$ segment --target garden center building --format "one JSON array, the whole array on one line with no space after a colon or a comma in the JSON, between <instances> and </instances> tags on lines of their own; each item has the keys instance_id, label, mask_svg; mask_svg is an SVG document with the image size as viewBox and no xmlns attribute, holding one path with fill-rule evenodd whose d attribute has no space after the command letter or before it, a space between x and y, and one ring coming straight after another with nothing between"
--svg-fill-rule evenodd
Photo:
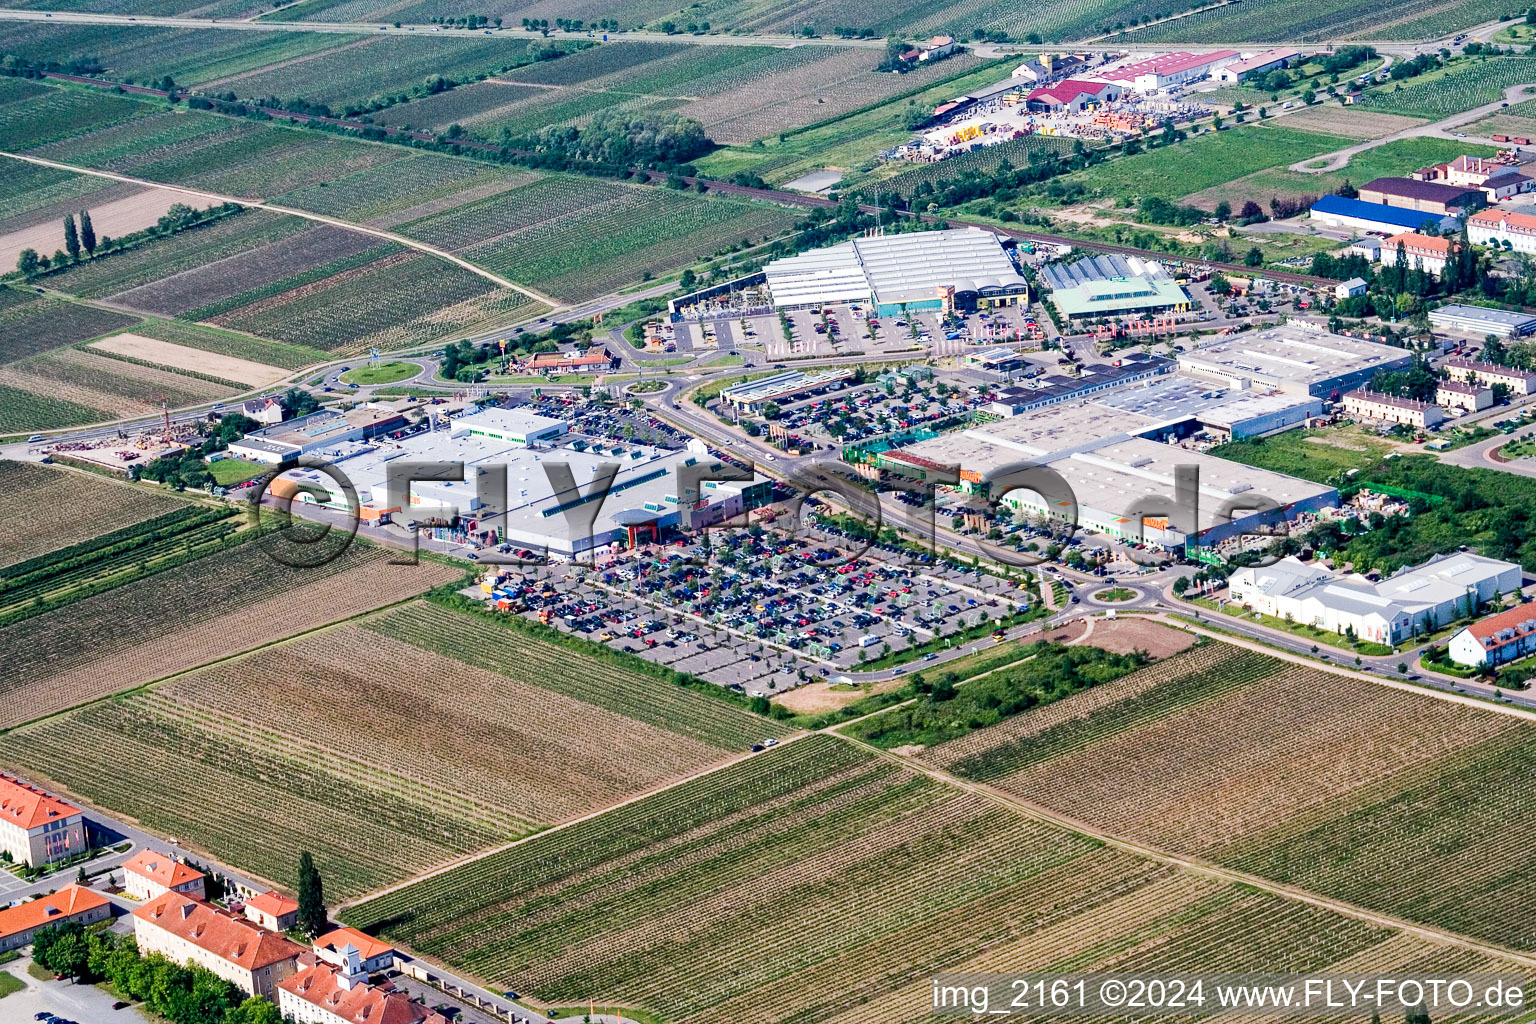
<instances>
[{"instance_id":1,"label":"garden center building","mask_svg":"<svg viewBox=\"0 0 1536 1024\"><path fill-rule=\"evenodd\" d=\"M829 304L869 304L882 317L911 311L968 310L1028 302L1028 286L1003 241L995 234L980 227L871 236L769 262L764 269L767 287L778 309L807 309Z\"/></svg>"}]
</instances>

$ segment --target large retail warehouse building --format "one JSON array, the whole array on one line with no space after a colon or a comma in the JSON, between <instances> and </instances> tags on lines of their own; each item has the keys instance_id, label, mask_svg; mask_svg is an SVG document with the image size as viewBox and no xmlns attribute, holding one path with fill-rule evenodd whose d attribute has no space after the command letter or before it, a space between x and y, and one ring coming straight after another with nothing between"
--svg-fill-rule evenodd
<instances>
[{"instance_id":1,"label":"large retail warehouse building","mask_svg":"<svg viewBox=\"0 0 1536 1024\"><path fill-rule=\"evenodd\" d=\"M966 310L1027 302L1028 286L1009 251L996 234L977 227L868 237L774 261L765 266L766 283L776 307L792 309L810 308L828 304L869 304L883 317L909 312L955 309Z\"/></svg>"}]
</instances>

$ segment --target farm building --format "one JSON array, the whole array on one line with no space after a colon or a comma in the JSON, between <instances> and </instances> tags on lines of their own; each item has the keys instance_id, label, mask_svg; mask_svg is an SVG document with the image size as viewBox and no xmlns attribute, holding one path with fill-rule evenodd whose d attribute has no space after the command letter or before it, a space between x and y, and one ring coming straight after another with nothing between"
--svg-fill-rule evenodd
<instances>
[{"instance_id":1,"label":"farm building","mask_svg":"<svg viewBox=\"0 0 1536 1024\"><path fill-rule=\"evenodd\" d=\"M1518 565L1463 552L1437 556L1419 567L1406 567L1379 583L1358 574L1337 574L1289 556L1271 565L1241 568L1228 578L1231 600L1255 612L1341 634L1352 633L1360 639L1392 646L1476 612L1479 605L1519 588L1523 573Z\"/></svg>"},{"instance_id":2,"label":"farm building","mask_svg":"<svg viewBox=\"0 0 1536 1024\"><path fill-rule=\"evenodd\" d=\"M1025 102L1030 111L1055 113L1059 112L1080 113L1090 108L1120 99L1123 89L1119 83L1070 79L1050 86L1035 89L1027 95Z\"/></svg>"},{"instance_id":3,"label":"farm building","mask_svg":"<svg viewBox=\"0 0 1536 1024\"><path fill-rule=\"evenodd\" d=\"M1486 666L1502 664L1536 654L1536 611L1527 605L1520 605L1482 619L1463 628L1452 636L1448 644L1448 653L1452 661L1461 665L1480 668Z\"/></svg>"},{"instance_id":4,"label":"farm building","mask_svg":"<svg viewBox=\"0 0 1536 1024\"><path fill-rule=\"evenodd\" d=\"M1352 241L1344 251L1344 255L1359 255L1372 262L1379 261L1382 242L1378 237L1366 236Z\"/></svg>"},{"instance_id":5,"label":"farm building","mask_svg":"<svg viewBox=\"0 0 1536 1024\"><path fill-rule=\"evenodd\" d=\"M1363 201L1443 216L1464 216L1485 205L1486 197L1480 189L1453 186L1436 182L1396 177L1381 177L1359 187L1359 198Z\"/></svg>"},{"instance_id":6,"label":"farm building","mask_svg":"<svg viewBox=\"0 0 1536 1024\"><path fill-rule=\"evenodd\" d=\"M1185 85L1203 79L1240 60L1241 56L1236 50L1220 50L1209 53L1197 54L1178 52L1145 59L1098 71L1092 76L1105 81L1119 83L1140 93L1148 94L1173 86Z\"/></svg>"},{"instance_id":7,"label":"farm building","mask_svg":"<svg viewBox=\"0 0 1536 1024\"><path fill-rule=\"evenodd\" d=\"M1388 234L1396 234L1406 230L1439 232L1455 225L1455 219L1447 216L1429 215L1388 205L1326 194L1310 207L1310 219L1331 227Z\"/></svg>"},{"instance_id":8,"label":"farm building","mask_svg":"<svg viewBox=\"0 0 1536 1024\"><path fill-rule=\"evenodd\" d=\"M1379 392L1368 388L1363 388L1345 393L1342 399L1344 411L1349 415L1376 422L1399 424L1421 429L1433 429L1447 418L1436 404Z\"/></svg>"},{"instance_id":9,"label":"farm building","mask_svg":"<svg viewBox=\"0 0 1536 1024\"><path fill-rule=\"evenodd\" d=\"M87 849L87 837L83 813L77 808L37 788L0 774L0 850L8 854L13 862L36 867L64 860Z\"/></svg>"},{"instance_id":10,"label":"farm building","mask_svg":"<svg viewBox=\"0 0 1536 1024\"><path fill-rule=\"evenodd\" d=\"M141 900L153 899L167 892L176 892L197 899L205 898L205 875L170 856L145 849L141 851L123 865L124 875L124 888L131 897Z\"/></svg>"},{"instance_id":11,"label":"farm building","mask_svg":"<svg viewBox=\"0 0 1536 1024\"><path fill-rule=\"evenodd\" d=\"M1391 236L1382 242L1379 261L1385 266L1395 266L1400 264L1419 269L1437 278L1442 276L1447 263L1459 248L1451 239L1436 235L1426 235L1414 232L1406 232Z\"/></svg>"},{"instance_id":12,"label":"farm building","mask_svg":"<svg viewBox=\"0 0 1536 1024\"><path fill-rule=\"evenodd\" d=\"M1050 300L1059 312L1070 319L1184 311L1191 307L1191 299L1159 263L1133 256L1103 255L1084 259L1068 265L1048 264L1040 270L1041 280L1051 289Z\"/></svg>"},{"instance_id":13,"label":"farm building","mask_svg":"<svg viewBox=\"0 0 1536 1024\"><path fill-rule=\"evenodd\" d=\"M1271 71L1283 68L1299 60L1302 55L1300 51L1294 48L1276 48L1225 65L1219 68L1214 77L1219 81L1225 83L1239 83L1251 77L1264 75Z\"/></svg>"},{"instance_id":14,"label":"farm building","mask_svg":"<svg viewBox=\"0 0 1536 1024\"><path fill-rule=\"evenodd\" d=\"M141 954L159 953L176 963L194 962L250 994L273 998L275 985L296 971L303 948L278 933L270 932L213 905L175 893L166 893L133 910L135 938Z\"/></svg>"},{"instance_id":15,"label":"farm building","mask_svg":"<svg viewBox=\"0 0 1536 1024\"><path fill-rule=\"evenodd\" d=\"M85 925L111 918L111 902L105 896L76 884L70 884L53 893L0 910L0 953L6 953L30 944L37 931L45 926L55 926L73 922Z\"/></svg>"},{"instance_id":16,"label":"farm building","mask_svg":"<svg viewBox=\"0 0 1536 1024\"><path fill-rule=\"evenodd\" d=\"M1499 209L1479 211L1467 220L1468 241L1476 244L1493 245L1527 254L1536 254L1536 217L1531 214Z\"/></svg>"},{"instance_id":17,"label":"farm building","mask_svg":"<svg viewBox=\"0 0 1536 1024\"><path fill-rule=\"evenodd\" d=\"M1491 388L1496 385L1505 385L1513 395L1522 396L1536 392L1536 372L1510 367L1488 362L1462 358L1450 358L1442 365L1453 380L1472 382Z\"/></svg>"},{"instance_id":18,"label":"farm building","mask_svg":"<svg viewBox=\"0 0 1536 1024\"><path fill-rule=\"evenodd\" d=\"M1380 372L1407 369L1412 363L1412 355L1404 350L1332 333L1306 323L1295 321L1260 331L1229 336L1178 355L1180 372L1242 390L1262 387L1294 395L1336 400L1343 392L1365 385Z\"/></svg>"},{"instance_id":19,"label":"farm building","mask_svg":"<svg viewBox=\"0 0 1536 1024\"><path fill-rule=\"evenodd\" d=\"M777 308L801 309L840 303L866 303L874 305L879 316L894 316L910 311L989 308L1028 301L1028 285L997 234L975 227L969 228L895 234L856 239L830 247L772 261L764 268L767 286Z\"/></svg>"}]
</instances>

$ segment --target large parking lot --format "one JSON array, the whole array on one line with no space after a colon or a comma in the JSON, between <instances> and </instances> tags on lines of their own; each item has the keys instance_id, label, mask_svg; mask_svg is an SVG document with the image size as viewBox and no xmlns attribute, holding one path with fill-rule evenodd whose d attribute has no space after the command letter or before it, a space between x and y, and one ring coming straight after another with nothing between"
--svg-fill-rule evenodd
<instances>
[{"instance_id":1,"label":"large parking lot","mask_svg":"<svg viewBox=\"0 0 1536 1024\"><path fill-rule=\"evenodd\" d=\"M766 695L858 667L887 653L943 639L1025 608L1036 596L1007 580L941 563L903 565L862 556L840 538L813 532L799 539L755 530L717 535L708 549L701 545L656 547L620 555L592 570L558 564L509 574L491 596L477 588L477 596L503 602L551 626L754 695Z\"/></svg>"}]
</instances>

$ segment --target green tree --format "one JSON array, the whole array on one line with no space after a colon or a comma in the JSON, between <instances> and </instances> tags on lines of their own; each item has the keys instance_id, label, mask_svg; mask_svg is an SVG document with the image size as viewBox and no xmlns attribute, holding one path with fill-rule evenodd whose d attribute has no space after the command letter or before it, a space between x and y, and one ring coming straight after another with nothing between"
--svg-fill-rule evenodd
<instances>
[{"instance_id":1,"label":"green tree","mask_svg":"<svg viewBox=\"0 0 1536 1024\"><path fill-rule=\"evenodd\" d=\"M301 930L312 937L321 934L328 926L328 917L323 895L323 881L310 853L305 851L300 854L298 874L298 925Z\"/></svg>"},{"instance_id":2,"label":"green tree","mask_svg":"<svg viewBox=\"0 0 1536 1024\"><path fill-rule=\"evenodd\" d=\"M70 258L78 261L81 251L81 245L74 217L70 214L65 214L64 223L65 246Z\"/></svg>"},{"instance_id":3,"label":"green tree","mask_svg":"<svg viewBox=\"0 0 1536 1024\"><path fill-rule=\"evenodd\" d=\"M1256 246L1251 248L1246 254L1244 258L1245 266L1257 268L1262 266L1264 261L1263 253L1261 249Z\"/></svg>"},{"instance_id":4,"label":"green tree","mask_svg":"<svg viewBox=\"0 0 1536 1024\"><path fill-rule=\"evenodd\" d=\"M1221 200L1215 207L1213 212L1215 217L1218 221L1225 222L1231 217L1232 210L1229 202L1225 200Z\"/></svg>"},{"instance_id":5,"label":"green tree","mask_svg":"<svg viewBox=\"0 0 1536 1024\"><path fill-rule=\"evenodd\" d=\"M40 268L40 258L38 252L30 247L21 251L18 257L17 270L24 276L29 278L37 273Z\"/></svg>"},{"instance_id":6,"label":"green tree","mask_svg":"<svg viewBox=\"0 0 1536 1024\"><path fill-rule=\"evenodd\" d=\"M80 214L79 225L80 243L88 254L94 254L97 247L97 239L91 219L88 211L82 210Z\"/></svg>"}]
</instances>

